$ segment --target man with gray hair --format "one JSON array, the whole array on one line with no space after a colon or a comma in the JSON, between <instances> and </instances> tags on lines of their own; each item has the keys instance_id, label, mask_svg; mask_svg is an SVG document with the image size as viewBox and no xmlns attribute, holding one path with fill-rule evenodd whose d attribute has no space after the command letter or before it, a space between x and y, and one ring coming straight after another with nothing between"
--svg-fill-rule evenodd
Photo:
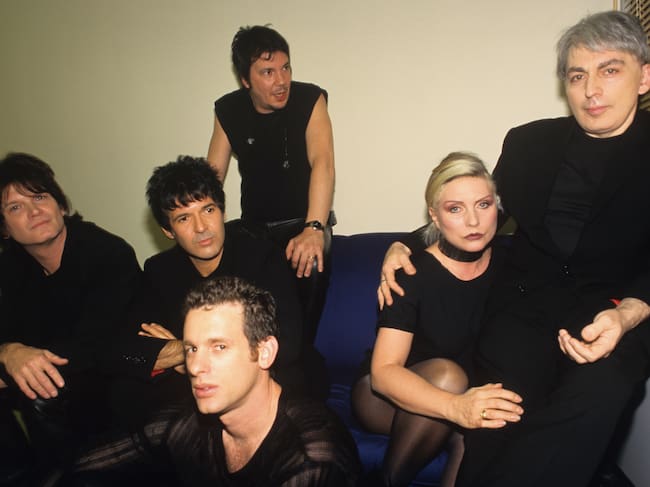
<instances>
[{"instance_id":1,"label":"man with gray hair","mask_svg":"<svg viewBox=\"0 0 650 487\"><path fill-rule=\"evenodd\" d=\"M638 97L650 91L650 56L647 37L637 19L623 12L609 11L588 16L566 31L558 43L558 71L573 116L533 122L513 129L507 134L494 175L504 208L517 224L507 261L489 296L477 352L478 383L498 382L524 397L522 422L497 430L467 432L465 455L458 480L458 486L584 486L589 483L609 443L619 418L637 386L647 378L650 353L650 228L650 200L645 196L650 175L650 113L638 109ZM393 287L391 269L403 266L410 272L403 255L399 258L388 257L382 270L382 293ZM487 407L480 416L490 419L491 409Z\"/></svg>"},{"instance_id":2,"label":"man with gray hair","mask_svg":"<svg viewBox=\"0 0 650 487\"><path fill-rule=\"evenodd\" d=\"M608 444L620 416L636 386L646 378L650 345L650 326L645 322L650 313L650 201L645 197L650 170L650 114L638 110L638 97L650 90L650 58L646 35L636 19L622 12L605 12L588 16L566 31L558 43L558 72L573 117L537 121L509 131L494 175L505 207L517 223L511 256L488 304L477 360L486 380L501 382L522 395L527 413L522 423L496 433L470 432L459 485L502 486L563 485L575 487L588 484Z\"/></svg>"}]
</instances>

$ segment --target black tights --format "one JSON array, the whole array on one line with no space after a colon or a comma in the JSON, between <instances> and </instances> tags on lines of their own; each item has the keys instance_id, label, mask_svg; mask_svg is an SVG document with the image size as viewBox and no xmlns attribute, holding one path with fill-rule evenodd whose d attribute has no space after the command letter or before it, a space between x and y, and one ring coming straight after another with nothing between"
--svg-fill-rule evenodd
<instances>
[{"instance_id":1,"label":"black tights","mask_svg":"<svg viewBox=\"0 0 650 487\"><path fill-rule=\"evenodd\" d=\"M355 414L364 427L374 433L390 435L389 444L383 462L381 476L384 485L393 487L406 486L416 477L418 473L446 447L449 452L449 458L442 481L441 486L453 486L455 478L463 453L462 437L446 421L410 413L397 407L370 389L370 376L366 375L356 383L352 391L352 404ZM432 359L413 365L410 369L436 387L450 392L461 393L467 389L467 376L460 366L451 361L443 359Z\"/></svg>"}]
</instances>

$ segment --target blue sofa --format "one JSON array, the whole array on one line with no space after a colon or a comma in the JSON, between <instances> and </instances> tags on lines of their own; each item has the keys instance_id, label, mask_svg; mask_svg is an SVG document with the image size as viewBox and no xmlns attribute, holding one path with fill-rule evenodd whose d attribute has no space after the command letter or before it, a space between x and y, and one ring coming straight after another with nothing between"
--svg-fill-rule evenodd
<instances>
[{"instance_id":1,"label":"blue sofa","mask_svg":"<svg viewBox=\"0 0 650 487\"><path fill-rule=\"evenodd\" d=\"M367 471L380 466L388 441L387 436L368 433L358 423L351 412L350 399L351 386L357 377L357 371L366 351L374 344L377 313L377 299L376 292L383 255L390 244L405 234L401 233L368 233L348 236L335 235L332 242L331 265L331 278L324 310L320 321L315 345L325 358L331 381L331 386L328 405L337 412L349 428L357 444L363 466ZM425 486L438 485L447 458L444 452L429 464L414 481L413 486Z\"/></svg>"}]
</instances>

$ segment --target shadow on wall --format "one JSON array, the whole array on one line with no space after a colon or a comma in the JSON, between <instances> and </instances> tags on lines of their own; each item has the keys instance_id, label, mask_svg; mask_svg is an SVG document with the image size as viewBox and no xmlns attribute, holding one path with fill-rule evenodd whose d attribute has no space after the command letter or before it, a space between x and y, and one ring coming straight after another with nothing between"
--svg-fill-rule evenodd
<instances>
[{"instance_id":1,"label":"shadow on wall","mask_svg":"<svg viewBox=\"0 0 650 487\"><path fill-rule=\"evenodd\" d=\"M164 235L155 219L148 209L144 211L143 220L143 225L150 238L150 241L156 249L154 253L160 252L170 248L174 245L174 241L169 239ZM151 256L145 256L145 259L149 257Z\"/></svg>"}]
</instances>

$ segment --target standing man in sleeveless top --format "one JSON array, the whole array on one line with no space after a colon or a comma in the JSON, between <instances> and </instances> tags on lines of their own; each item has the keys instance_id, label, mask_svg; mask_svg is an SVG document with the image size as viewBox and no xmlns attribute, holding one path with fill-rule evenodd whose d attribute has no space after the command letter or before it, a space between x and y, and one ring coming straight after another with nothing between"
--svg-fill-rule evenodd
<instances>
[{"instance_id":1,"label":"standing man in sleeveless top","mask_svg":"<svg viewBox=\"0 0 650 487\"><path fill-rule=\"evenodd\" d=\"M335 222L332 211L334 184L334 158L332 128L327 109L327 92L316 85L293 81L288 42L277 32L266 26L241 27L232 41L232 60L242 87L215 101L215 123L207 158L222 182L226 176L231 156L237 157L242 180L241 187L242 227L259 237L273 240L282 247L298 279L302 304L305 312L305 343L313 342L325 295L329 276L328 253L332 226Z\"/></svg>"}]
</instances>

